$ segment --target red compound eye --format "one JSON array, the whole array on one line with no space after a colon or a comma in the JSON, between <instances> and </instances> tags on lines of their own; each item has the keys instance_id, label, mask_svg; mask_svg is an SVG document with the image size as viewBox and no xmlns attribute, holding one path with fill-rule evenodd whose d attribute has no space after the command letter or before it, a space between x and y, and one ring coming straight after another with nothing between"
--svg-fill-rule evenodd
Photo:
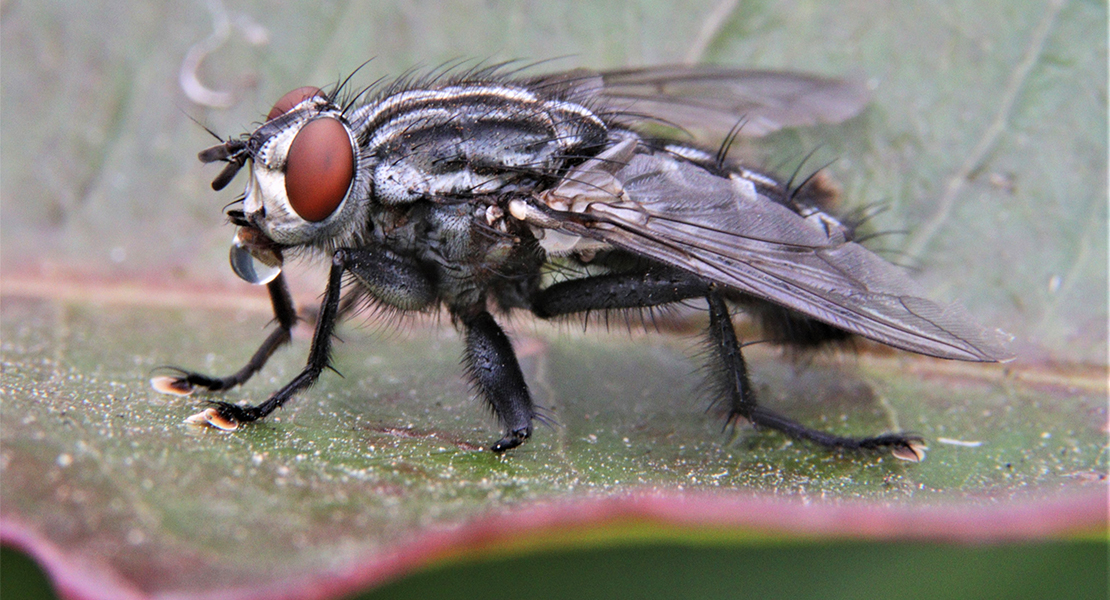
<instances>
[{"instance_id":1,"label":"red compound eye","mask_svg":"<svg viewBox=\"0 0 1110 600\"><path fill-rule=\"evenodd\" d=\"M296 135L291 145L286 159L285 186L290 205L299 216L307 221L316 222L326 219L336 210L346 194L354 175L354 158L350 140L344 125L334 118L322 117L308 122Z\"/></svg>"},{"instance_id":2,"label":"red compound eye","mask_svg":"<svg viewBox=\"0 0 1110 600\"><path fill-rule=\"evenodd\" d=\"M312 97L324 95L320 88L311 86L306 86L292 90L281 97L274 105L269 112L266 120L268 121L284 114L303 101Z\"/></svg>"}]
</instances>

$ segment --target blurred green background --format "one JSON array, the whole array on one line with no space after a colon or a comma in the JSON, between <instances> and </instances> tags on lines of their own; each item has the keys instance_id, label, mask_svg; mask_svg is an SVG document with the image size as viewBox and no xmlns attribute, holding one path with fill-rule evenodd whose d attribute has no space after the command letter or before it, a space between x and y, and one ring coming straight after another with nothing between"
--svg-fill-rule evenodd
<instances>
[{"instance_id":1,"label":"blurred green background","mask_svg":"<svg viewBox=\"0 0 1110 600\"><path fill-rule=\"evenodd\" d=\"M213 585L237 580L259 553L258 575L342 564L426 527L543 499L622 493L637 486L772 492L785 497L995 503L1106 486L1107 253L1107 20L1105 3L1092 1L787 2L65 2L4 0L0 5L0 264L4 296L0 512L30 523L80 556L100 557L154 589L187 580L182 555L214 572ZM960 299L979 320L1012 333L1018 358L1007 371L869 361L823 364L799 377L767 352L754 351L760 379L793 416L859 432L898 426L985 444L981 450L933 445L928 461L913 469L880 460L841 461L773 436L724 441L698 402L673 403L694 394L688 340L582 338L517 324L527 370L563 423L504 464L472 449L494 432L455 371L459 345L450 332L345 332L343 379L329 378L272 424L227 437L184 432L176 425L198 402L159 398L145 386L151 368L168 362L212 369L247 356L267 318L259 289L244 289L225 266L230 233L221 212L240 184L216 195L207 187L215 172L194 157L213 141L193 119L225 136L247 131L288 88L330 84L373 57L357 78L360 83L457 60L552 59L551 69L607 68L691 61L864 77L875 89L874 101L860 117L846 124L781 132L754 144L754 161L791 168L810 150L841 185L847 207L882 204L875 228L905 234L882 238L882 245L939 299ZM559 582L602 580L606 593L677 590L689 597L733 597L747 590L810 592L808 574L833 572L911 597L914 589L944 594L905 570L907 564L951 581L957 597L1044 597L1022 577L991 589L989 574L1040 564L1047 583L1072 581L1079 597L1105 589L1105 544L1078 542L971 548L829 542L785 548L746 542L729 547L655 545L531 554L433 569L377 594L455 593L511 572L549 578L528 595L563 589ZM212 43L197 71L201 83L231 100L227 107L202 106L183 94L180 75L188 54ZM307 345L303 338L235 400L260 396L297 371ZM311 264L291 267L298 299L314 299L322 278ZM5 598L22 571L7 548L2 559ZM848 598L864 583L837 583ZM494 588L518 594L522 579ZM209 531L194 524L209 518L220 524ZM767 573L763 589L746 575ZM625 573L635 584L612 586ZM419 434L400 438L393 426ZM576 583L569 595L589 597Z\"/></svg>"},{"instance_id":2,"label":"blurred green background","mask_svg":"<svg viewBox=\"0 0 1110 600\"><path fill-rule=\"evenodd\" d=\"M220 206L234 197L238 183L219 196L206 189L215 171L196 162L195 153L213 141L190 117L225 136L250 130L280 95L296 86L334 82L371 58L357 79L363 83L456 60L559 59L545 68L616 67L694 61L863 76L876 88L874 104L854 127L785 132L769 142L768 164L787 163L818 147L813 166L835 159L832 169L851 206L888 205L876 228L909 233L883 243L920 271L920 279L942 299L960 299L982 320L1014 334L1023 357L1105 364L1107 299L1106 74L1105 2L1052 0L888 3L783 1L499 2L11 2L3 3L3 165L3 264L6 273L45 264L85 273L122 276L170 271L192 281L233 277L225 267L229 232L221 224ZM188 50L210 38L217 23L225 23L228 37L199 64L200 82L231 97L229 108L200 107L185 97L177 80Z\"/></svg>"}]
</instances>

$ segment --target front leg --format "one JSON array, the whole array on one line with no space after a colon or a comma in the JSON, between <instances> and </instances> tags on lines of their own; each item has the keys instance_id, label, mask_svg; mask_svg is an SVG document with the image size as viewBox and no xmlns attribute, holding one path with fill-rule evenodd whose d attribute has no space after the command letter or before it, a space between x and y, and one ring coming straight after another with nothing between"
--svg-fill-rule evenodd
<instances>
[{"instance_id":1,"label":"front leg","mask_svg":"<svg viewBox=\"0 0 1110 600\"><path fill-rule=\"evenodd\" d=\"M151 381L153 387L161 392L179 395L190 395L198 386L208 391L223 391L244 383L260 370L277 349L291 341L291 331L297 320L294 304L283 275L279 275L267 285L278 328L271 333L244 366L234 374L222 377L215 377L171 367L178 375L154 377Z\"/></svg>"},{"instance_id":2,"label":"front leg","mask_svg":"<svg viewBox=\"0 0 1110 600\"><path fill-rule=\"evenodd\" d=\"M493 452L501 453L521 445L531 436L533 420L537 415L517 359L507 336L489 313L483 310L475 315L461 318L467 332L464 364L479 393L489 404L497 416L504 430L504 436L490 448Z\"/></svg>"},{"instance_id":3,"label":"front leg","mask_svg":"<svg viewBox=\"0 0 1110 600\"><path fill-rule=\"evenodd\" d=\"M327 286L317 320L308 360L306 366L296 377L261 404L254 406L241 406L225 402L214 402L215 408L221 418L229 421L233 424L251 422L265 417L288 401L298 392L314 384L323 370L330 367L331 341L337 321L343 275L349 257L348 250L341 250L334 252Z\"/></svg>"},{"instance_id":4,"label":"front leg","mask_svg":"<svg viewBox=\"0 0 1110 600\"><path fill-rule=\"evenodd\" d=\"M259 405L246 407L223 402L215 403L219 416L234 423L251 422L265 417L288 401L297 393L314 384L324 369L331 367L331 342L339 318L344 274L349 272L378 299L400 309L415 310L425 308L434 301L434 289L431 282L416 265L393 256L376 247L365 247L356 249L339 249L333 255L328 280L317 321L306 366L295 378Z\"/></svg>"}]
</instances>

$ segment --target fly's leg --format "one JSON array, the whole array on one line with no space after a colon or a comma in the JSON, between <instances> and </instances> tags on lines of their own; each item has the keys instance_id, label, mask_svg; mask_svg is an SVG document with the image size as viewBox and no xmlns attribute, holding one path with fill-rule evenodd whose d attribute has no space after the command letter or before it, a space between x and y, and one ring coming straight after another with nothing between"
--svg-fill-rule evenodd
<instances>
[{"instance_id":1,"label":"fly's leg","mask_svg":"<svg viewBox=\"0 0 1110 600\"><path fill-rule=\"evenodd\" d=\"M647 308L703 296L709 291L709 284L683 273L666 269L649 269L641 273L611 273L560 282L540 291L533 300L532 311L541 318L550 318L567 314L588 312L594 310Z\"/></svg>"},{"instance_id":2,"label":"fly's leg","mask_svg":"<svg viewBox=\"0 0 1110 600\"><path fill-rule=\"evenodd\" d=\"M267 285L275 317L278 327L265 340L246 364L234 374L223 377L215 377L174 368L179 375L153 378L152 382L159 391L182 395L190 394L199 387L209 391L223 391L244 383L262 368L277 349L291 341L291 331L297 320L296 310L283 275L279 275Z\"/></svg>"},{"instance_id":3,"label":"fly's leg","mask_svg":"<svg viewBox=\"0 0 1110 600\"><path fill-rule=\"evenodd\" d=\"M898 433L865 438L842 437L809 428L759 405L725 301L714 287L693 276L667 269L650 269L641 273L619 273L599 275L561 282L540 291L533 300L533 312L543 318L593 310L643 308L699 297L707 298L710 318L709 339L715 368L711 369L719 391L728 405L730 423L742 417L757 426L779 431L793 438L806 440L830 447L853 449L891 449L900 459L921 460L921 437Z\"/></svg>"},{"instance_id":4,"label":"fly's leg","mask_svg":"<svg viewBox=\"0 0 1110 600\"><path fill-rule=\"evenodd\" d=\"M314 384L324 369L331 368L330 360L333 334L339 318L344 273L349 272L375 296L399 308L415 310L425 307L434 300L433 285L416 265L389 255L378 248L366 247L357 249L339 249L333 255L327 285L319 312L306 366L296 377L261 404L254 406L240 406L223 402L213 403L222 418L238 423L254 421L265 417L288 401L297 393Z\"/></svg>"},{"instance_id":5,"label":"fly's leg","mask_svg":"<svg viewBox=\"0 0 1110 600\"><path fill-rule=\"evenodd\" d=\"M910 460L920 460L922 439L918 436L897 433L865 438L843 437L810 428L758 405L747 371L746 365L731 320L727 305L715 289L711 289L706 296L710 314L709 337L712 348L720 365L720 369L715 371L718 387L728 402L730 422L742 417L754 425L779 431L791 437L816 443L828 447L871 450L887 448L893 451L896 456Z\"/></svg>"},{"instance_id":6,"label":"fly's leg","mask_svg":"<svg viewBox=\"0 0 1110 600\"><path fill-rule=\"evenodd\" d=\"M473 316L463 317L463 323L466 329L466 349L463 362L479 393L489 404L497 416L504 431L503 437L491 446L492 452L501 453L521 445L532 435L532 420L536 417L536 411L519 365L509 339L490 314L484 310Z\"/></svg>"},{"instance_id":7,"label":"fly's leg","mask_svg":"<svg viewBox=\"0 0 1110 600\"><path fill-rule=\"evenodd\" d=\"M288 401L298 392L312 385L316 381L323 370L330 367L330 355L332 338L337 320L343 277L348 255L346 249L334 252L327 286L318 316L307 363L303 370L291 381L258 406L241 406L224 402L213 402L214 406L221 417L236 423L245 423L260 419L268 415Z\"/></svg>"}]
</instances>

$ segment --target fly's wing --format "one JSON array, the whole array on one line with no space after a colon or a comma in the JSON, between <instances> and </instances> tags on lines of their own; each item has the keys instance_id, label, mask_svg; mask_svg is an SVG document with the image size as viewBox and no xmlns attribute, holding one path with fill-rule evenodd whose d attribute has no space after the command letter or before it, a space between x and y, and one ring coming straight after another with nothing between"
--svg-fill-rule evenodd
<instances>
[{"instance_id":1,"label":"fly's wing","mask_svg":"<svg viewBox=\"0 0 1110 600\"><path fill-rule=\"evenodd\" d=\"M659 66L646 68L601 72L576 71L542 78L546 84L568 84L574 95L602 112L626 113L660 121L691 131L724 134L742 122L741 134L748 136L761 136L781 128L840 122L857 115L870 99L870 91L859 81L843 80L790 72L750 70L712 66Z\"/></svg>"},{"instance_id":2,"label":"fly's wing","mask_svg":"<svg viewBox=\"0 0 1110 600\"><path fill-rule=\"evenodd\" d=\"M553 219L564 232L597 239L694 273L709 280L789 308L829 324L900 349L943 358L992 362L1009 358L997 335L983 330L959 305L943 306L925 298L923 290L896 267L844 236L843 229L819 213L806 218L760 194L751 182L740 177L719 177L692 163L627 141L572 170L562 184L540 196L547 208L564 211Z\"/></svg>"}]
</instances>

